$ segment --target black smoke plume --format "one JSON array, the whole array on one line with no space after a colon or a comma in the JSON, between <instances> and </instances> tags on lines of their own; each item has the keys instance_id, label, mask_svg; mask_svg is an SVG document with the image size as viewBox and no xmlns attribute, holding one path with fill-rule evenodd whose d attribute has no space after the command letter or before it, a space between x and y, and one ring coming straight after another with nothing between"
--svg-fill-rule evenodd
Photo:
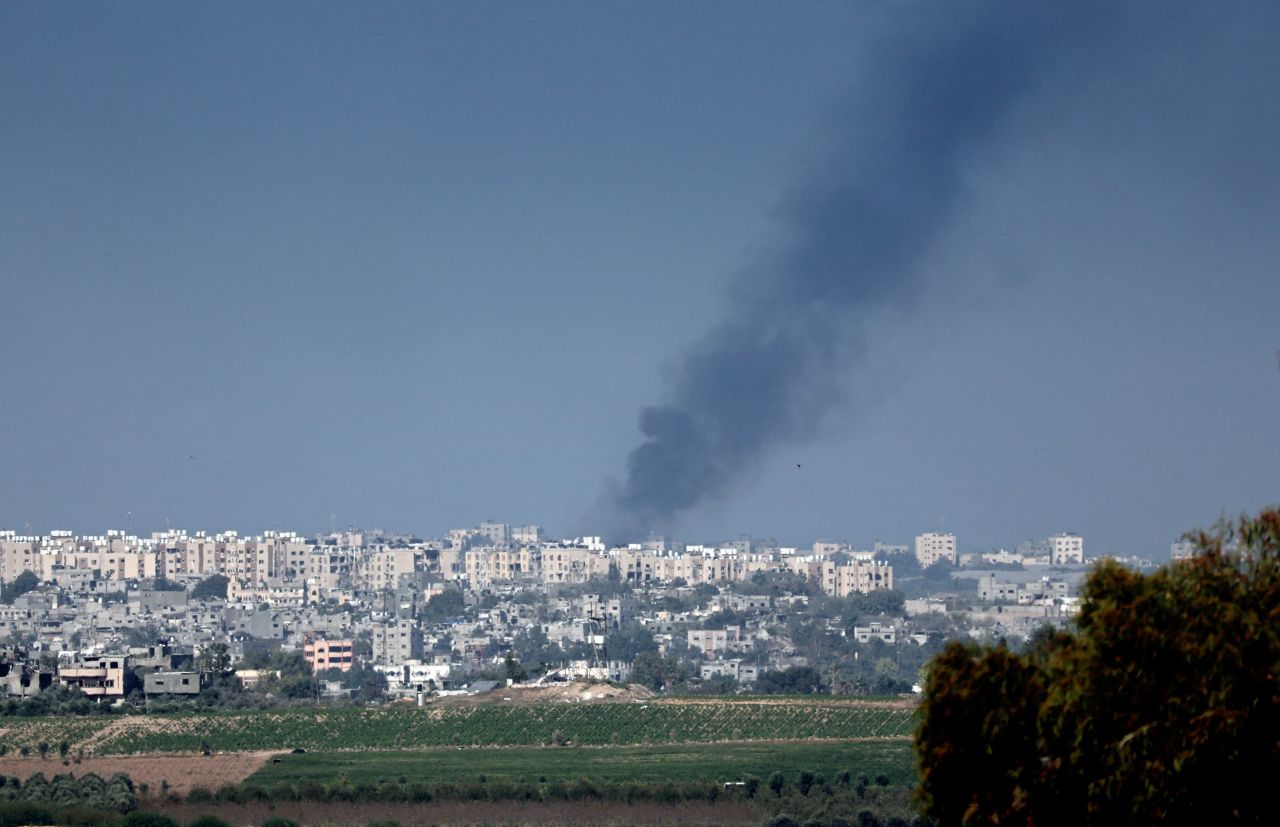
<instances>
[{"instance_id":1,"label":"black smoke plume","mask_svg":"<svg viewBox=\"0 0 1280 827\"><path fill-rule=\"evenodd\" d=\"M1082 4L1014 4L986 3L899 5L903 25L890 27L868 53L860 84L834 125L832 156L782 199L780 246L735 277L723 318L677 361L664 404L643 408L638 422L644 438L629 454L626 481L606 496L612 540L630 540L650 530L669 528L679 514L722 492L773 447L813 432L832 408L847 405L838 380L861 361L860 333L871 316L887 307L910 302L921 288L920 263L961 201L961 172L968 153L994 138L1018 100L1034 92L1046 69L1057 66L1109 24Z\"/></svg>"}]
</instances>

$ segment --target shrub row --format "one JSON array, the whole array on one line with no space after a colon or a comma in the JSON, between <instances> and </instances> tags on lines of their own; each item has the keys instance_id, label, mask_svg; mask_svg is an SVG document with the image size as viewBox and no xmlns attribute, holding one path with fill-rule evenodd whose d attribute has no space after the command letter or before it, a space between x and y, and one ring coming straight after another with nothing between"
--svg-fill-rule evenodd
<instances>
[{"instance_id":1,"label":"shrub row","mask_svg":"<svg viewBox=\"0 0 1280 827\"><path fill-rule=\"evenodd\" d=\"M196 787L185 797L188 803L203 803L370 802L412 803L435 801L559 801L594 800L618 802L641 802L715 801L723 797L751 799L766 796L780 797L790 790L805 796L829 796L841 788L855 789L860 798L871 783L866 775L853 776L847 771L840 772L830 783L822 774L805 770L792 780L776 772L767 780L748 775L742 782L730 783L704 781L637 783L596 782L585 778L568 781L517 782L486 779L483 775L472 781L431 783L409 783L404 779L394 784L351 783L343 781L332 784L313 782L299 784L281 783L268 787L251 784L226 786L215 791ZM889 786L889 776L881 775L874 780L877 786Z\"/></svg>"},{"instance_id":2,"label":"shrub row","mask_svg":"<svg viewBox=\"0 0 1280 827\"><path fill-rule=\"evenodd\" d=\"M137 810L124 814L107 810L79 807L66 808L21 801L0 801L0 827L37 827L45 825L60 827L180 827L175 820L161 813ZM186 827L233 827L227 822L212 815L202 815L191 820ZM261 827L299 827L298 823L282 818L272 818L264 821Z\"/></svg>"},{"instance_id":3,"label":"shrub row","mask_svg":"<svg viewBox=\"0 0 1280 827\"><path fill-rule=\"evenodd\" d=\"M50 780L37 771L24 782L14 776L0 776L0 802L21 802L33 804L48 804L63 808L78 807L108 810L123 813L135 809L137 804L133 782L125 773L116 773L108 781L91 772L77 779L73 774L57 774Z\"/></svg>"}]
</instances>

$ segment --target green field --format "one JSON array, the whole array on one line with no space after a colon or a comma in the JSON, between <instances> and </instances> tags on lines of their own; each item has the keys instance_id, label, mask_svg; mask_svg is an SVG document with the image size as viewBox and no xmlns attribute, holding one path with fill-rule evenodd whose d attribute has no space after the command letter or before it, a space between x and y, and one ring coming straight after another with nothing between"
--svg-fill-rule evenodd
<instances>
[{"instance_id":1,"label":"green field","mask_svg":"<svg viewBox=\"0 0 1280 827\"><path fill-rule=\"evenodd\" d=\"M737 781L749 774L764 778L779 770L792 780L803 770L818 772L833 780L841 770L873 777L883 772L896 784L915 784L914 754L909 740L894 741L733 743L595 748L536 747L437 749L409 752L330 752L284 755L250 777L245 783L269 787L279 784L331 784L343 779L354 785L432 784L474 782L480 779L521 783L568 781L585 777L596 783L641 783L696 781Z\"/></svg>"},{"instance_id":2,"label":"green field","mask_svg":"<svg viewBox=\"0 0 1280 827\"><path fill-rule=\"evenodd\" d=\"M170 715L0 719L0 744L11 753L67 741L73 753L82 747L87 754L112 755L199 751L205 746L220 752L303 749L310 751L399 750L462 746L537 746L563 742L575 746L649 745L729 741L890 738L907 738L913 730L914 714L910 708L814 698L782 701L733 700L702 702L654 700L641 703L551 703L535 705L487 705L419 708L408 704L378 708L332 707L218 712Z\"/></svg>"}]
</instances>

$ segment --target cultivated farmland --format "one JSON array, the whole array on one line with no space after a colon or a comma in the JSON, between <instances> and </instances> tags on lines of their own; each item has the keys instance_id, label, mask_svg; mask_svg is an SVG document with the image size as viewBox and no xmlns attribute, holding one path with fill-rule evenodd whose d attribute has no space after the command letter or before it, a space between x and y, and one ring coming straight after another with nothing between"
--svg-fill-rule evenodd
<instances>
[{"instance_id":1,"label":"cultivated farmland","mask_svg":"<svg viewBox=\"0 0 1280 827\"><path fill-rule=\"evenodd\" d=\"M300 748L310 751L359 750L402 750L454 746L535 746L554 743L578 746L649 745L727 741L906 739L912 731L914 710L898 704L861 703L826 699L777 701L739 700L697 702L664 699L637 703L602 703L519 705L493 704L440 708L399 705L373 709L346 707L242 711L181 715L0 720L0 743L8 752L35 751L40 743L56 745L66 740L73 754L102 755L196 752L206 747L218 752L251 752Z\"/></svg>"},{"instance_id":2,"label":"cultivated farmland","mask_svg":"<svg viewBox=\"0 0 1280 827\"><path fill-rule=\"evenodd\" d=\"M454 784L474 782L551 783L586 778L597 784L648 784L698 781L731 782L753 775L764 778L777 771L794 780L803 769L822 774L833 781L841 771L873 777L883 773L899 784L915 783L914 754L910 742L902 739L851 742L823 741L727 743L597 748L553 748L525 747L450 749L390 752L285 754L265 764L245 782L270 789L280 785L332 784L340 780L353 785Z\"/></svg>"}]
</instances>

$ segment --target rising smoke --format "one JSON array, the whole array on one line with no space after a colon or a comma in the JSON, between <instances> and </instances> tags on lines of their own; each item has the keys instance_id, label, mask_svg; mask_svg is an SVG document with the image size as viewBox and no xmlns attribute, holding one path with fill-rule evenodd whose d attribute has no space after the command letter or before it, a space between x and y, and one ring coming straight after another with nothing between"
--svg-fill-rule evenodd
<instances>
[{"instance_id":1,"label":"rising smoke","mask_svg":"<svg viewBox=\"0 0 1280 827\"><path fill-rule=\"evenodd\" d=\"M629 455L625 481L605 496L612 539L625 540L670 527L678 515L718 495L776 445L811 434L831 410L849 405L839 380L864 359L861 336L870 319L885 308L910 302L921 288L920 264L961 202L963 164L970 153L996 136L1015 105L1035 90L1047 71L1080 62L1081 48L1119 23L1089 12L1083 4L1015 4L972 3L898 7L912 16L888 30L868 52L862 78L836 128L831 156L782 199L782 244L734 278L723 318L676 362L664 404L643 408L638 422L644 439Z\"/></svg>"}]
</instances>

